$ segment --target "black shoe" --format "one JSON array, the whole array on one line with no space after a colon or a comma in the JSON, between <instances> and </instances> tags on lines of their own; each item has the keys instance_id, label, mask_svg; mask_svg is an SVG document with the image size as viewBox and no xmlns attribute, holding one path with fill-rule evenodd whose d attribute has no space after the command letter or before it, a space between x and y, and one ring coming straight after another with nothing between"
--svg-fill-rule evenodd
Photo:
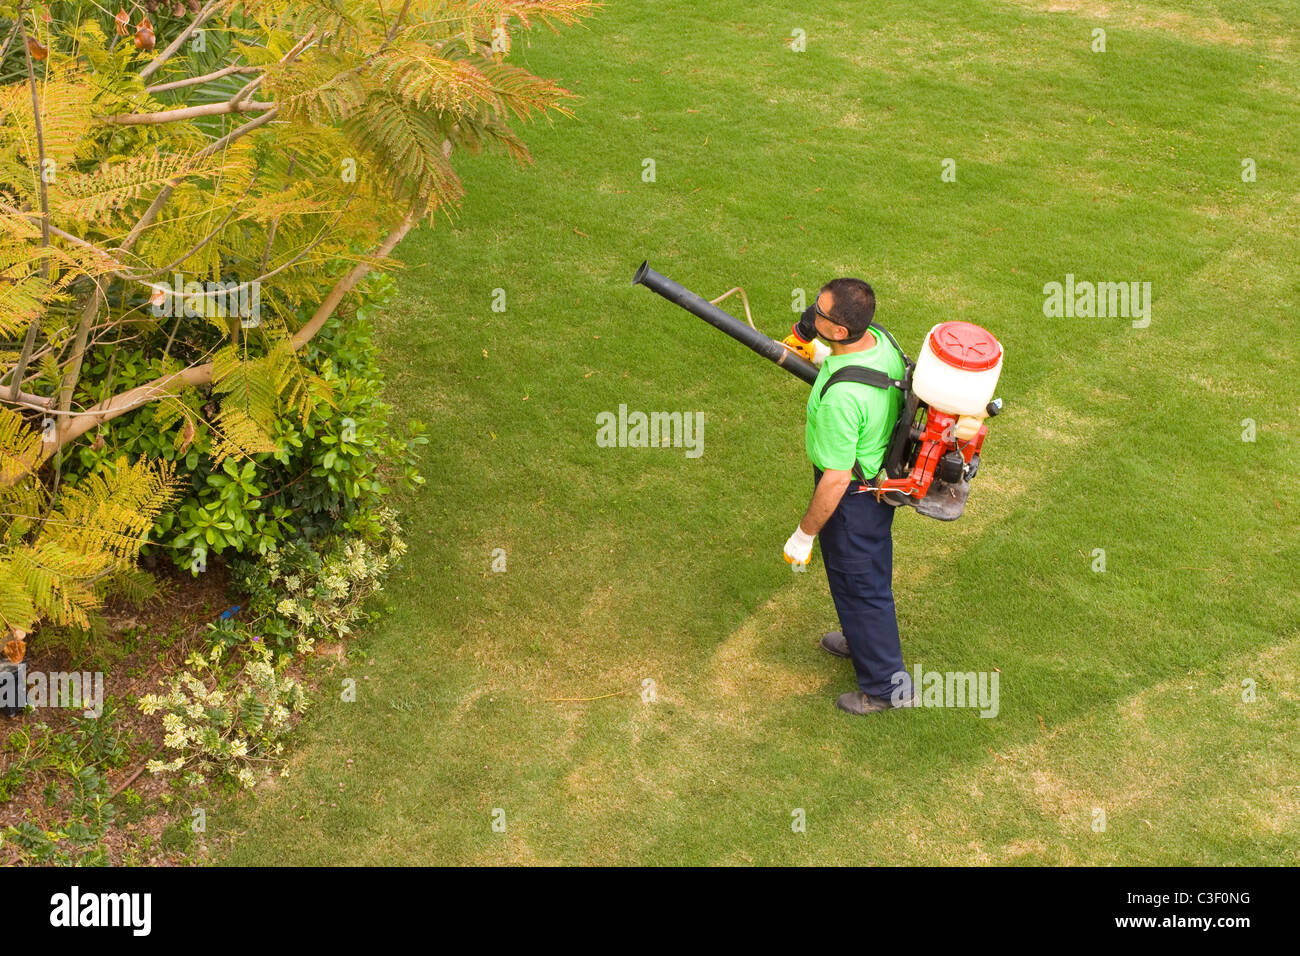
<instances>
[{"instance_id":1,"label":"black shoe","mask_svg":"<svg viewBox=\"0 0 1300 956\"><path fill-rule=\"evenodd\" d=\"M851 714L858 715L865 715L898 708L915 706L915 700L906 700L896 704L891 697L879 697L867 694L859 690L840 695L837 699L836 704L837 708Z\"/></svg>"},{"instance_id":2,"label":"black shoe","mask_svg":"<svg viewBox=\"0 0 1300 956\"><path fill-rule=\"evenodd\" d=\"M823 635L820 642L821 647L829 653L835 656L843 658L847 658L851 657L847 642L841 632L830 632Z\"/></svg>"}]
</instances>

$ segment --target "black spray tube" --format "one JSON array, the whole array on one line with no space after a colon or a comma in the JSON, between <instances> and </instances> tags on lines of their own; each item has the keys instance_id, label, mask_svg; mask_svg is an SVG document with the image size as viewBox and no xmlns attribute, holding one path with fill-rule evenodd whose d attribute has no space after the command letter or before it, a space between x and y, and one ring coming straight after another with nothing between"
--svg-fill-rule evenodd
<instances>
[{"instance_id":1,"label":"black spray tube","mask_svg":"<svg viewBox=\"0 0 1300 956\"><path fill-rule=\"evenodd\" d=\"M634 276L633 283L644 285L674 304L692 313L760 355L811 385L817 378L818 368L782 345L672 280L649 268L644 261Z\"/></svg>"}]
</instances>

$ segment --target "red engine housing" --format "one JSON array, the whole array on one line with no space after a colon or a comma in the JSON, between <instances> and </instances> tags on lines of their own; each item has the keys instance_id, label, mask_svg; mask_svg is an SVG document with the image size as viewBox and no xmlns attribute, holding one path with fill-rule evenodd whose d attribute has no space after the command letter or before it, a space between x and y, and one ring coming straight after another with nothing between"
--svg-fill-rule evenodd
<instances>
[{"instance_id":1,"label":"red engine housing","mask_svg":"<svg viewBox=\"0 0 1300 956\"><path fill-rule=\"evenodd\" d=\"M935 479L936 470L945 454L958 450L964 461L963 478L975 456L979 454L987 432L987 426L982 424L974 437L966 442L960 442L955 435L957 416L923 406L925 410L924 422L918 431L914 425L912 438L915 443L915 459L910 472L905 477L891 478L878 482L878 496L891 491L900 493L915 499L925 498Z\"/></svg>"}]
</instances>

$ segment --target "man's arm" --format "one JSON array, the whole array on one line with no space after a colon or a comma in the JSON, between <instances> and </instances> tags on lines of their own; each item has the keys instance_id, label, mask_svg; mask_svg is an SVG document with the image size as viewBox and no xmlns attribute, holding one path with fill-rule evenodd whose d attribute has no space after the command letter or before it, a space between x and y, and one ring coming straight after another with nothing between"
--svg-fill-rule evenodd
<instances>
[{"instance_id":1,"label":"man's arm","mask_svg":"<svg viewBox=\"0 0 1300 956\"><path fill-rule=\"evenodd\" d=\"M805 567L809 561L814 538L821 530L840 502L852 477L849 470L827 469L818 482L808 509L796 530L787 541L784 550L785 560L798 568Z\"/></svg>"},{"instance_id":2,"label":"man's arm","mask_svg":"<svg viewBox=\"0 0 1300 956\"><path fill-rule=\"evenodd\" d=\"M815 489L814 495L799 527L804 533L813 536L819 533L840 502L852 479L851 471L830 469L824 472Z\"/></svg>"},{"instance_id":3,"label":"man's arm","mask_svg":"<svg viewBox=\"0 0 1300 956\"><path fill-rule=\"evenodd\" d=\"M824 468L810 504L798 527L788 540L784 549L785 560L800 570L808 564L814 539L838 506L852 478L851 471L865 420L865 412L861 405L842 393L835 394L819 407L808 454L814 463L844 461L845 469Z\"/></svg>"}]
</instances>

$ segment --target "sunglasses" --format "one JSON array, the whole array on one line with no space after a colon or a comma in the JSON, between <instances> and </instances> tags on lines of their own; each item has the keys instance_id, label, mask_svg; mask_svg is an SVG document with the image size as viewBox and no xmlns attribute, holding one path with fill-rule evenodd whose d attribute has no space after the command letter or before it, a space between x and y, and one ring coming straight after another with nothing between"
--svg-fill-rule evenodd
<instances>
[{"instance_id":1,"label":"sunglasses","mask_svg":"<svg viewBox=\"0 0 1300 956\"><path fill-rule=\"evenodd\" d=\"M819 305L816 300L814 300L813 307L815 314L835 324L843 326L843 323L839 322L837 319L821 310Z\"/></svg>"},{"instance_id":2,"label":"sunglasses","mask_svg":"<svg viewBox=\"0 0 1300 956\"><path fill-rule=\"evenodd\" d=\"M821 310L816 298L813 303L803 314L803 319L807 320L808 325L815 329L813 315L820 317L847 330L848 326L833 316ZM862 338L868 330L864 330L856 334L851 333L844 339L838 341L842 344L851 344ZM822 337L820 332L815 332L817 336Z\"/></svg>"}]
</instances>

